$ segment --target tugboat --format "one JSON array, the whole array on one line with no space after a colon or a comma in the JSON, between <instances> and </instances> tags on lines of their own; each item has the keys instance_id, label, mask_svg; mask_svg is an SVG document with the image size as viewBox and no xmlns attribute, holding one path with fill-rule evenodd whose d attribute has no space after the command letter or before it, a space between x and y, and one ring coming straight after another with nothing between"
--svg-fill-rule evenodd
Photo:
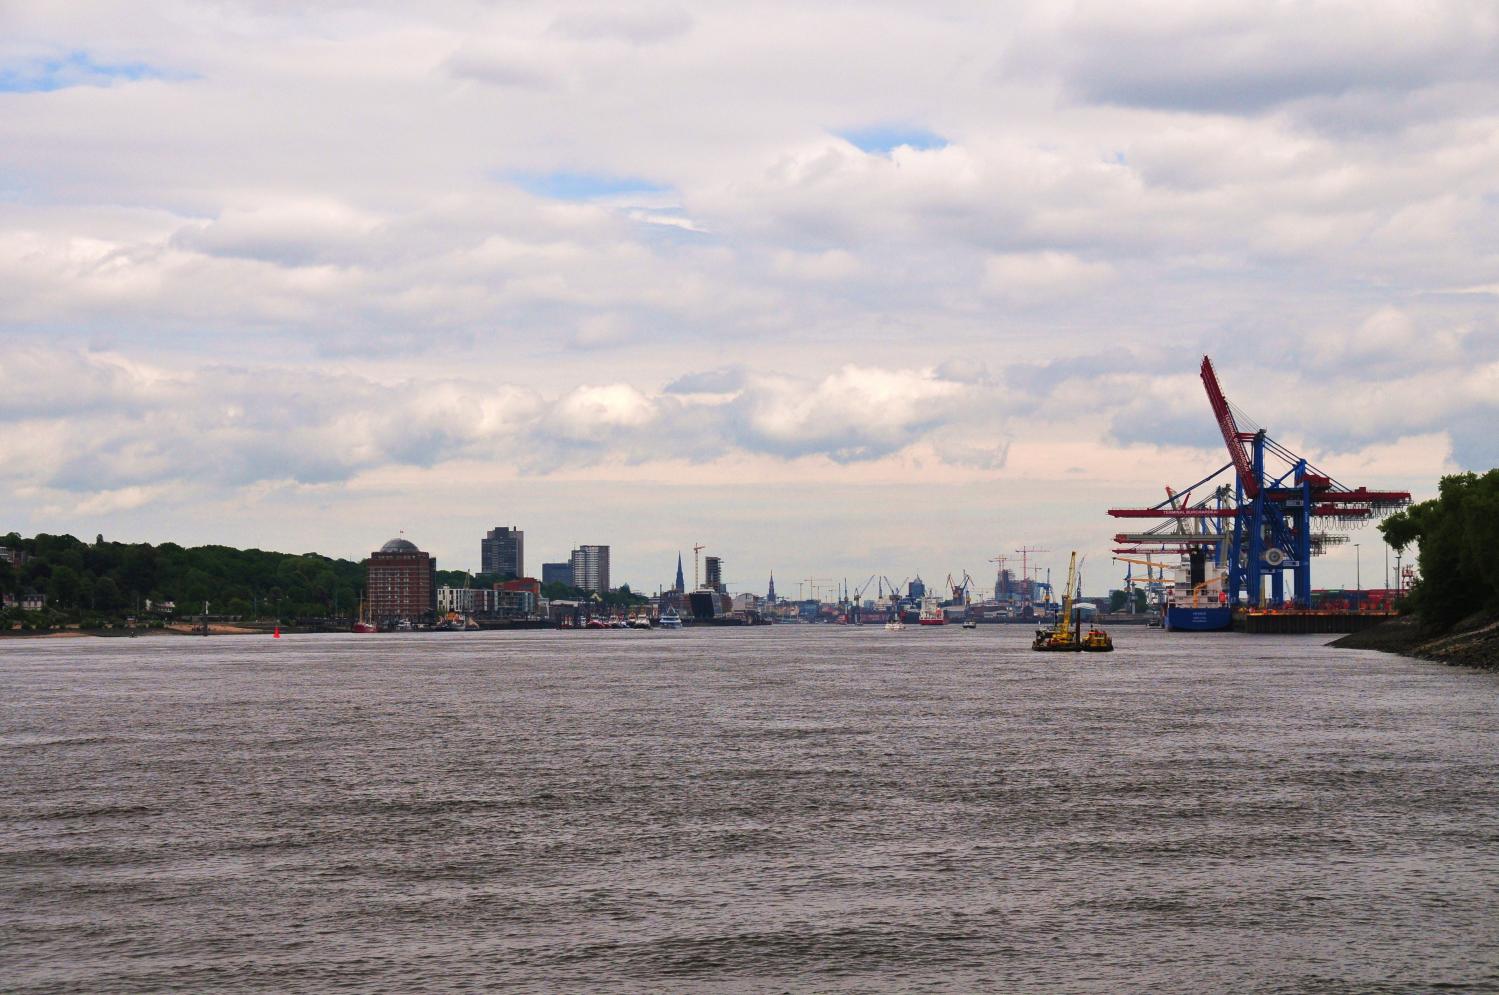
<instances>
[{"instance_id":1,"label":"tugboat","mask_svg":"<svg viewBox=\"0 0 1499 995\"><path fill-rule=\"evenodd\" d=\"M1114 647L1111 638L1107 632L1096 627L1090 627L1088 633L1082 637L1081 649L1085 652L1112 652Z\"/></svg>"}]
</instances>

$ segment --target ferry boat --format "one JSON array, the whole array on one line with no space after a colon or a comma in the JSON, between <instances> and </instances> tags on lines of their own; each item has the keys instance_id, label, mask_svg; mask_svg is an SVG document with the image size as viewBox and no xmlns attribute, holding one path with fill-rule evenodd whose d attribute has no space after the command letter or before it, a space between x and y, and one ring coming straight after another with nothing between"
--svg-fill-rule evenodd
<instances>
[{"instance_id":1,"label":"ferry boat","mask_svg":"<svg viewBox=\"0 0 1499 995\"><path fill-rule=\"evenodd\" d=\"M675 608L669 608L660 616L659 623L659 628L666 629L678 630L683 628L683 622Z\"/></svg>"}]
</instances>

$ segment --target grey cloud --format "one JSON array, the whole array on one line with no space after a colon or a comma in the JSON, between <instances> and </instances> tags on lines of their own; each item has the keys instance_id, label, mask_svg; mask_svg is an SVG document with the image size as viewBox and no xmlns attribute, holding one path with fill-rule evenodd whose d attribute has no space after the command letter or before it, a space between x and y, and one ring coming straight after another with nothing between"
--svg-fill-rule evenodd
<instances>
[{"instance_id":1,"label":"grey cloud","mask_svg":"<svg viewBox=\"0 0 1499 995\"><path fill-rule=\"evenodd\" d=\"M553 31L564 36L581 40L613 39L626 41L637 45L661 42L685 33L692 27L693 19L687 11L677 6L649 6L631 7L617 5L613 6L572 11L556 18L551 25Z\"/></svg>"},{"instance_id":2,"label":"grey cloud","mask_svg":"<svg viewBox=\"0 0 1499 995\"><path fill-rule=\"evenodd\" d=\"M1362 92L1389 96L1452 80L1493 79L1499 54L1499 24L1490 5L1465 1L1418 8L1408 4L1323 2L1300 5L1193 6L1180 13L1144 18L1087 6L1056 42L1066 84L1084 100L1171 110L1252 113L1296 101Z\"/></svg>"},{"instance_id":3,"label":"grey cloud","mask_svg":"<svg viewBox=\"0 0 1499 995\"><path fill-rule=\"evenodd\" d=\"M686 374L668 383L662 390L669 394L730 393L743 389L747 380L746 368L738 365L711 370Z\"/></svg>"}]
</instances>

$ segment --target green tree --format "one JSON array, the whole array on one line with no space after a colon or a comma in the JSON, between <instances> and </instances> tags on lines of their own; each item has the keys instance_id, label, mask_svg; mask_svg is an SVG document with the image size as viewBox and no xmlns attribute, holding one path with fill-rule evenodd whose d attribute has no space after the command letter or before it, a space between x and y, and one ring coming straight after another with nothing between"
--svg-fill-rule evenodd
<instances>
[{"instance_id":1,"label":"green tree","mask_svg":"<svg viewBox=\"0 0 1499 995\"><path fill-rule=\"evenodd\" d=\"M1409 604L1429 630L1445 631L1464 618L1479 611L1499 611L1499 468L1480 475L1465 473L1442 478L1437 498L1415 505L1386 519L1379 527L1389 544L1401 551L1417 543L1421 578L1411 590Z\"/></svg>"}]
</instances>

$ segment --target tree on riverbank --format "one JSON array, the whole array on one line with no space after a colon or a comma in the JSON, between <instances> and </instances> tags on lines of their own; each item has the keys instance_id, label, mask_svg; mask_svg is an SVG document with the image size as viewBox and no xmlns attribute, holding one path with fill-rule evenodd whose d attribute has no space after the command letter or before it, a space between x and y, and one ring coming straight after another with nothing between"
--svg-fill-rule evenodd
<instances>
[{"instance_id":1,"label":"tree on riverbank","mask_svg":"<svg viewBox=\"0 0 1499 995\"><path fill-rule=\"evenodd\" d=\"M181 614L196 613L207 600L213 613L283 619L328 617L334 613L353 614L366 577L363 564L312 554L292 554L217 546L185 548L171 542L159 545L106 542L101 535L91 544L69 535L40 534L27 540L14 533L0 538L0 545L19 552L19 565L0 564L0 593L45 593L49 612L60 620L115 619L142 612L146 603L175 602Z\"/></svg>"},{"instance_id":2,"label":"tree on riverbank","mask_svg":"<svg viewBox=\"0 0 1499 995\"><path fill-rule=\"evenodd\" d=\"M1421 577L1410 591L1409 608L1419 615L1423 627L1432 632L1444 632L1471 615L1483 612L1499 613L1499 468L1480 475L1466 473L1443 477L1437 498L1413 506L1386 519L1379 527L1389 544L1399 550L1416 543Z\"/></svg>"}]
</instances>

